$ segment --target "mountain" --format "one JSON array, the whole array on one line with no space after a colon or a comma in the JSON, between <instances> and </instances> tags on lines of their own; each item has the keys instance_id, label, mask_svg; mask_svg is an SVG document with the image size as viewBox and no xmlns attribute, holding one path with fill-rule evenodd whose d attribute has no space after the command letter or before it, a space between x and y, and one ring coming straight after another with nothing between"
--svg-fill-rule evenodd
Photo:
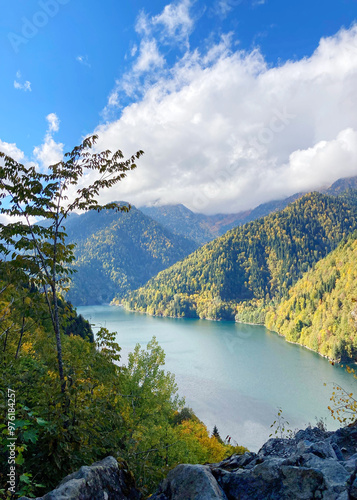
<instances>
[{"instance_id":1,"label":"mountain","mask_svg":"<svg viewBox=\"0 0 357 500\"><path fill-rule=\"evenodd\" d=\"M339 179L326 189L320 191L324 194L327 194L335 196L338 196L343 194L348 191L355 190L357 190L357 176L353 176L353 177Z\"/></svg>"},{"instance_id":2,"label":"mountain","mask_svg":"<svg viewBox=\"0 0 357 500\"><path fill-rule=\"evenodd\" d=\"M140 207L141 211L155 220L174 233L193 240L199 245L206 243L222 235L229 230L239 226L283 209L307 193L299 192L289 197L279 200L273 200L262 204L252 209L236 213L226 214L206 215L193 212L183 205L157 205ZM317 191L326 194L343 197L347 201L357 203L357 176L353 177L340 179L333 183L330 187L318 189Z\"/></svg>"},{"instance_id":3,"label":"mountain","mask_svg":"<svg viewBox=\"0 0 357 500\"><path fill-rule=\"evenodd\" d=\"M305 272L337 246L342 239L357 228L357 208L338 198L314 192L298 199L283 210L231 230L221 237L205 245L180 262L160 273L143 287L130 294L124 303L128 308L146 312L150 314L184 317L196 317L218 319L234 319L237 303L254 299L267 300L286 297L289 289Z\"/></svg>"},{"instance_id":4,"label":"mountain","mask_svg":"<svg viewBox=\"0 0 357 500\"><path fill-rule=\"evenodd\" d=\"M268 328L277 331L289 341L295 342L306 346L332 359L346 361L357 359L357 309L356 305L357 295L357 234L354 234L326 257L317 263L313 270L308 271L289 291L289 297L267 314L265 323Z\"/></svg>"},{"instance_id":5,"label":"mountain","mask_svg":"<svg viewBox=\"0 0 357 500\"><path fill-rule=\"evenodd\" d=\"M174 233L193 240L200 245L204 244L222 235L229 230L233 228L269 214L275 211L281 210L304 194L305 193L299 193L282 200L275 200L260 205L256 208L236 213L208 215L193 212L182 204L174 205L150 206L139 207L141 211L164 226Z\"/></svg>"},{"instance_id":6,"label":"mountain","mask_svg":"<svg viewBox=\"0 0 357 500\"><path fill-rule=\"evenodd\" d=\"M117 294L123 294L140 286L160 271L188 255L197 248L197 243L172 233L134 207L127 213L110 210L100 212L92 211L79 215L72 215L65 223L68 243L76 243L75 252L75 267L78 271L73 275L71 287L66 296L67 300L76 305L98 304L108 302Z\"/></svg>"},{"instance_id":7,"label":"mountain","mask_svg":"<svg viewBox=\"0 0 357 500\"><path fill-rule=\"evenodd\" d=\"M175 234L180 235L195 241L200 245L205 243L213 239L219 235L215 230L208 225L205 221L206 216L202 214L196 214L183 205L179 204L177 205L149 206L139 208L143 213L155 220Z\"/></svg>"}]
</instances>

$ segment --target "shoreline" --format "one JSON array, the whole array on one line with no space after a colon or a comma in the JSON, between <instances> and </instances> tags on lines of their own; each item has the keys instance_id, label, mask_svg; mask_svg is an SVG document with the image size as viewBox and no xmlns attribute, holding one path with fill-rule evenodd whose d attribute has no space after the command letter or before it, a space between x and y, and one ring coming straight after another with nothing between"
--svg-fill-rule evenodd
<instances>
[{"instance_id":1,"label":"shoreline","mask_svg":"<svg viewBox=\"0 0 357 500\"><path fill-rule=\"evenodd\" d=\"M153 317L174 319L181 320L185 320L189 319L194 320L215 321L218 322L227 321L227 322L253 326L260 326L265 328L270 332L275 334L284 339L287 343L299 346L304 348L324 358L330 362L342 366L347 364L357 366L357 361L350 360L346 361L339 361L329 357L305 345L298 342L287 340L285 336L277 331L267 328L265 324L261 323L243 322L244 321L213 319L215 318L192 318L151 314L145 311L140 311L127 308L123 303L113 303L113 301L109 303L97 304L95 305L103 305L113 307L122 307L126 311L133 313L137 313ZM77 307L84 307L82 306L74 306Z\"/></svg>"}]
</instances>

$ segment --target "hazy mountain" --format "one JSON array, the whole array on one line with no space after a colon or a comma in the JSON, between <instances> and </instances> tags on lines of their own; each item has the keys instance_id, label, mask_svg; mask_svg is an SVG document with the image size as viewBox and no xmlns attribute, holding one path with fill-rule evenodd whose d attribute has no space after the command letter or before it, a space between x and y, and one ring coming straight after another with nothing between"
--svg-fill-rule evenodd
<instances>
[{"instance_id":1,"label":"hazy mountain","mask_svg":"<svg viewBox=\"0 0 357 500\"><path fill-rule=\"evenodd\" d=\"M201 245L223 235L226 231L283 209L291 203L305 195L306 193L300 192L281 200L274 200L261 204L255 208L237 213L229 214L217 214L211 216L193 212L183 205L163 205L145 206L140 208L141 211L172 231L173 233L181 235L187 238L192 239ZM357 202L357 176L349 178L340 179L327 188L322 188L316 191L335 196L342 196L346 199Z\"/></svg>"}]
</instances>

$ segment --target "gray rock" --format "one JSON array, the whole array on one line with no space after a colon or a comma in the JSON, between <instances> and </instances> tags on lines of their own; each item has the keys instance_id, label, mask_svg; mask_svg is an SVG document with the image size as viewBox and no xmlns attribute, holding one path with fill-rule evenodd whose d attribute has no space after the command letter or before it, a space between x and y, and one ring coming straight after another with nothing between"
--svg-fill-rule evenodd
<instances>
[{"instance_id":1,"label":"gray rock","mask_svg":"<svg viewBox=\"0 0 357 500\"><path fill-rule=\"evenodd\" d=\"M60 484L56 489L42 497L37 498L37 500L128 500L138 500L142 498L142 494L136 489L134 479L132 475L128 470L125 462L118 464L117 460L113 457L108 457L90 466L83 466L76 472L64 478ZM26 496L19 500L29 500Z\"/></svg>"},{"instance_id":2,"label":"gray rock","mask_svg":"<svg viewBox=\"0 0 357 500\"><path fill-rule=\"evenodd\" d=\"M296 451L297 444L295 440L289 439L275 438L271 438L266 442L258 452L258 455L260 458L270 456L277 456L283 458L287 458Z\"/></svg>"},{"instance_id":3,"label":"gray rock","mask_svg":"<svg viewBox=\"0 0 357 500\"><path fill-rule=\"evenodd\" d=\"M325 487L323 474L320 471L303 467L289 466L281 466L282 480L282 490L284 497L302 500L309 500L312 498L323 498L323 491Z\"/></svg>"},{"instance_id":4,"label":"gray rock","mask_svg":"<svg viewBox=\"0 0 357 500\"><path fill-rule=\"evenodd\" d=\"M344 459L342 452L338 445L334 442L331 444L335 452L336 456L339 461L343 461Z\"/></svg>"},{"instance_id":5,"label":"gray rock","mask_svg":"<svg viewBox=\"0 0 357 500\"><path fill-rule=\"evenodd\" d=\"M349 459L353 455L357 453L357 427L353 426L349 427L339 429L331 435L330 440L331 444L334 443L341 449L344 459L345 460Z\"/></svg>"},{"instance_id":6,"label":"gray rock","mask_svg":"<svg viewBox=\"0 0 357 500\"><path fill-rule=\"evenodd\" d=\"M351 486L350 491L350 495L353 499L357 498L357 478L355 478Z\"/></svg>"},{"instance_id":7,"label":"gray rock","mask_svg":"<svg viewBox=\"0 0 357 500\"><path fill-rule=\"evenodd\" d=\"M327 458L331 458L335 460L339 460L338 459L335 452L333 447L329 442L323 441L320 441L313 443L309 446L306 449L305 453L311 453L315 455L320 458L326 459ZM335 444L334 442L335 446L338 446Z\"/></svg>"},{"instance_id":8,"label":"gray rock","mask_svg":"<svg viewBox=\"0 0 357 500\"><path fill-rule=\"evenodd\" d=\"M264 444L257 454L248 452L243 455L234 455L219 463L206 465L179 465L169 473L150 500L307 500L311 499L332 500L357 500L357 428L353 426L340 429L333 433L309 428L304 431L299 431L293 439L271 439ZM124 462L119 464L112 456L89 467L85 466L75 473L67 476L55 490L36 500L113 500L142 499L141 493L136 489L133 477Z\"/></svg>"},{"instance_id":9,"label":"gray rock","mask_svg":"<svg viewBox=\"0 0 357 500\"><path fill-rule=\"evenodd\" d=\"M353 455L347 460L343 462L341 462L342 464L350 474L357 473L357 454L356 454L354 455Z\"/></svg>"},{"instance_id":10,"label":"gray rock","mask_svg":"<svg viewBox=\"0 0 357 500\"><path fill-rule=\"evenodd\" d=\"M331 500L357 500L357 455L356 451L357 439L356 429L352 427L333 432L326 432L316 428L299 431L293 439L286 439L274 438L266 442L257 454L249 453L240 456L235 455L209 467L218 485L229 500L308 500L312 499ZM182 492L186 487L184 480L185 471L190 472L188 479L193 477L187 466L181 466L180 484L185 486L177 495L177 484L171 483L171 476L175 471L171 471L153 500L180 500L192 498L207 498L200 496L186 496ZM193 484L189 484L191 489L186 491L192 491Z\"/></svg>"},{"instance_id":11,"label":"gray rock","mask_svg":"<svg viewBox=\"0 0 357 500\"><path fill-rule=\"evenodd\" d=\"M171 499L180 500L227 500L226 496L211 473L210 467L202 465L190 465L182 464L170 471L167 477L160 486L159 491L150 498L150 500L167 500Z\"/></svg>"},{"instance_id":12,"label":"gray rock","mask_svg":"<svg viewBox=\"0 0 357 500\"><path fill-rule=\"evenodd\" d=\"M233 455L219 463L215 464L209 464L209 468L214 468L218 467L229 471L238 469L239 468L245 467L253 461L258 457L256 453L251 452L247 452L242 455Z\"/></svg>"}]
</instances>

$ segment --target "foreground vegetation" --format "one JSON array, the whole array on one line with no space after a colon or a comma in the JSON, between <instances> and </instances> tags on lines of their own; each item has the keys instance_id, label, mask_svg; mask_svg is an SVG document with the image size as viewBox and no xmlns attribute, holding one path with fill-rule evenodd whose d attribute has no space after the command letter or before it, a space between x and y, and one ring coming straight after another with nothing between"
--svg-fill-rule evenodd
<instances>
[{"instance_id":1,"label":"foreground vegetation","mask_svg":"<svg viewBox=\"0 0 357 500\"><path fill-rule=\"evenodd\" d=\"M154 338L143 351L138 345L130 356L127 367L119 366L120 350L113 333L101 328L94 341L90 325L82 318L77 316L72 306L64 301L61 294L73 272L74 246L65 242L64 224L73 210L128 212L130 207L112 203L100 205L97 199L100 192L117 184L136 166L135 161L143 154L141 150L124 161L121 151L92 152L97 136L87 138L57 164L48 166L47 173L41 173L33 166L27 166L0 152L0 214L11 218L8 224L0 223L0 367L0 489L31 497L53 488L63 476L83 465L92 463L110 454L127 460L144 492L148 493L171 467L182 461L199 462L210 460L216 461L235 451L245 451L225 444L215 436L210 437L204 425L189 411L184 411L184 402L178 396L174 376L163 370L165 355ZM100 176L86 187L79 187L80 182L92 170ZM16 464L15 484L8 490L8 474L15 469ZM42 218L42 223L36 224L36 218ZM66 196L70 188L73 195Z\"/></svg>"},{"instance_id":2,"label":"foreground vegetation","mask_svg":"<svg viewBox=\"0 0 357 500\"><path fill-rule=\"evenodd\" d=\"M246 449L225 444L215 436L211 437L203 423L198 420L190 410L184 408L184 401L178 397L174 376L163 370L165 355L154 338L145 350L137 346L131 355L127 367L120 366L120 349L113 334L102 328L98 333L95 342L91 341L91 332L88 324L74 313L70 305L61 302L61 330L63 361L66 391L62 393L57 367L56 346L51 323L43 294L24 283L19 283L16 276L8 274L2 265L0 287L1 344L0 407L0 488L6 488L8 468L8 389L14 390L16 398L16 467L18 475L17 495L40 495L56 486L64 476L82 466L111 455L125 459L145 494L150 492L171 468L181 462L200 463L218 461L234 452L242 453ZM84 338L70 333L74 331L83 334Z\"/></svg>"}]
</instances>

